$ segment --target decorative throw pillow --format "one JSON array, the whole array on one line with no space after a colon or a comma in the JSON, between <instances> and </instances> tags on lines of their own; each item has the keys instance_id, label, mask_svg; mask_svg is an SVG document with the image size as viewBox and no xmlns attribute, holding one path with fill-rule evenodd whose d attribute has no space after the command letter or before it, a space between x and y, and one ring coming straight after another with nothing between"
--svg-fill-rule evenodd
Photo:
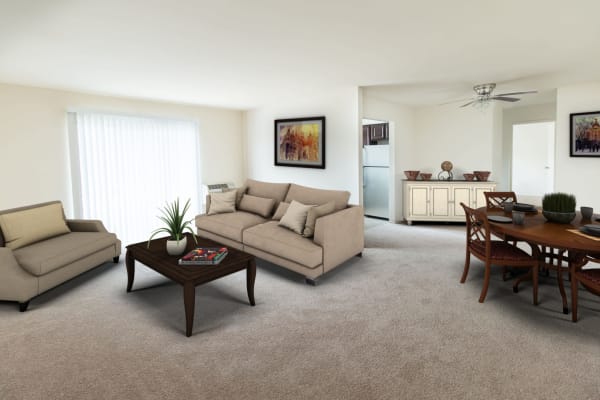
<instances>
[{"instance_id":1,"label":"decorative throw pillow","mask_svg":"<svg viewBox=\"0 0 600 400\"><path fill-rule=\"evenodd\" d=\"M285 213L281 219L279 225L287 228L301 235L303 232L306 222L307 216L309 209L313 207L312 205L305 205L294 200L293 200Z\"/></svg>"},{"instance_id":2,"label":"decorative throw pillow","mask_svg":"<svg viewBox=\"0 0 600 400\"><path fill-rule=\"evenodd\" d=\"M210 206L207 215L212 215L216 214L223 213L235 212L235 204L237 191L233 190L231 191L210 193Z\"/></svg>"},{"instance_id":3,"label":"decorative throw pillow","mask_svg":"<svg viewBox=\"0 0 600 400\"><path fill-rule=\"evenodd\" d=\"M303 231L303 236L308 237L313 237L317 218L333 213L335 210L335 201L331 201L324 204L310 208L308 212L305 227Z\"/></svg>"},{"instance_id":4,"label":"decorative throw pillow","mask_svg":"<svg viewBox=\"0 0 600 400\"><path fill-rule=\"evenodd\" d=\"M281 219L287 210L291 203L281 202L277 208L272 218L274 220L281 220Z\"/></svg>"},{"instance_id":5,"label":"decorative throw pillow","mask_svg":"<svg viewBox=\"0 0 600 400\"><path fill-rule=\"evenodd\" d=\"M2 230L6 247L10 248L14 250L39 241L63 234L71 232L66 223L63 212L62 205L58 203L0 215L0 226Z\"/></svg>"},{"instance_id":6,"label":"decorative throw pillow","mask_svg":"<svg viewBox=\"0 0 600 400\"><path fill-rule=\"evenodd\" d=\"M240 202L238 209L243 211L247 211L252 213L257 214L265 218L270 216L274 206L275 202L273 199L265 198L244 194Z\"/></svg>"},{"instance_id":7,"label":"decorative throw pillow","mask_svg":"<svg viewBox=\"0 0 600 400\"><path fill-rule=\"evenodd\" d=\"M235 189L236 193L236 200L235 205L236 203L236 208L239 208L240 203L242 199L242 198L247 191L248 189L247 185L242 186L242 187Z\"/></svg>"}]
</instances>

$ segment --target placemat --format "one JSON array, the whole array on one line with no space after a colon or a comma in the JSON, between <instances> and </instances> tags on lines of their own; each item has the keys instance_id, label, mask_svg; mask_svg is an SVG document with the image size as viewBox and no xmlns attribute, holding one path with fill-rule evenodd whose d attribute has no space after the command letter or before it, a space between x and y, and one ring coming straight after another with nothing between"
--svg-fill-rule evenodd
<instances>
[{"instance_id":1,"label":"placemat","mask_svg":"<svg viewBox=\"0 0 600 400\"><path fill-rule=\"evenodd\" d=\"M582 232L576 229L571 229L567 231L574 233L592 240L599 241L600 241L600 237L596 236L589 235Z\"/></svg>"}]
</instances>

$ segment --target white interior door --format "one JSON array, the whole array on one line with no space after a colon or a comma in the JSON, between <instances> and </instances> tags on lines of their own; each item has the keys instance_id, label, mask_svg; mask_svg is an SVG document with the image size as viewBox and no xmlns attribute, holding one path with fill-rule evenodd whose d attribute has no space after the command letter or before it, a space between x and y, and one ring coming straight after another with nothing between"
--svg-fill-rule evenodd
<instances>
[{"instance_id":1,"label":"white interior door","mask_svg":"<svg viewBox=\"0 0 600 400\"><path fill-rule=\"evenodd\" d=\"M552 192L554 187L554 142L555 122L547 122L520 124L513 125L512 157L512 189L516 194L519 201L539 205L544 194Z\"/></svg>"}]
</instances>

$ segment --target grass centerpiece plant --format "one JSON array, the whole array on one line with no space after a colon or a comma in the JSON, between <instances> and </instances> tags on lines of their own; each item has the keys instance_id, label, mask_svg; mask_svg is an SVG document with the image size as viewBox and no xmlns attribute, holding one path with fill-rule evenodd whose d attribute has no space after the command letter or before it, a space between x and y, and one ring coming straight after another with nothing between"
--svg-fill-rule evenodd
<instances>
[{"instance_id":1,"label":"grass centerpiece plant","mask_svg":"<svg viewBox=\"0 0 600 400\"><path fill-rule=\"evenodd\" d=\"M568 224L576 217L576 197L571 194L563 193L557 192L559 193L552 193L544 195L542 201L543 215L548 221Z\"/></svg>"},{"instance_id":2,"label":"grass centerpiece plant","mask_svg":"<svg viewBox=\"0 0 600 400\"><path fill-rule=\"evenodd\" d=\"M167 225L153 231L148 241L148 248L153 237L162 232L169 234L169 240L167 240L166 247L168 254L173 255L180 255L185 251L187 244L187 238L185 234L186 231L192 234L192 237L197 244L197 240L192 227L192 220L185 220L185 216L190 206L190 198L181 209L179 200L178 197L174 202L166 204L164 208L160 209L162 215L157 217Z\"/></svg>"}]
</instances>

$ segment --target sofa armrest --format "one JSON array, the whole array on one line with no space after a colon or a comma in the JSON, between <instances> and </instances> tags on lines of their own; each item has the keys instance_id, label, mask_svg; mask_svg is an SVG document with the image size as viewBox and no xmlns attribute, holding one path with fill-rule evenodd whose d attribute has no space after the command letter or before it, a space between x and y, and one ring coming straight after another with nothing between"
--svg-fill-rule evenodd
<instances>
[{"instance_id":1,"label":"sofa armrest","mask_svg":"<svg viewBox=\"0 0 600 400\"><path fill-rule=\"evenodd\" d=\"M108 232L100 220L78 219L67 219L67 224L70 230L76 232Z\"/></svg>"},{"instance_id":2,"label":"sofa armrest","mask_svg":"<svg viewBox=\"0 0 600 400\"><path fill-rule=\"evenodd\" d=\"M29 300L38 294L38 279L30 274L19 265L11 249L6 247L0 247L0 300L4 300L24 302Z\"/></svg>"},{"instance_id":3,"label":"sofa armrest","mask_svg":"<svg viewBox=\"0 0 600 400\"><path fill-rule=\"evenodd\" d=\"M201 215L205 214L209 214L208 213L209 208L210 210L211 198L210 194L207 194L205 200L205 208L203 213L201 213Z\"/></svg>"},{"instance_id":4,"label":"sofa armrest","mask_svg":"<svg viewBox=\"0 0 600 400\"><path fill-rule=\"evenodd\" d=\"M323 248L323 266L325 272L335 267L350 258L362 252L364 248L364 218L363 207L351 205L347 208L331 214L318 218L315 225L314 242Z\"/></svg>"}]
</instances>

